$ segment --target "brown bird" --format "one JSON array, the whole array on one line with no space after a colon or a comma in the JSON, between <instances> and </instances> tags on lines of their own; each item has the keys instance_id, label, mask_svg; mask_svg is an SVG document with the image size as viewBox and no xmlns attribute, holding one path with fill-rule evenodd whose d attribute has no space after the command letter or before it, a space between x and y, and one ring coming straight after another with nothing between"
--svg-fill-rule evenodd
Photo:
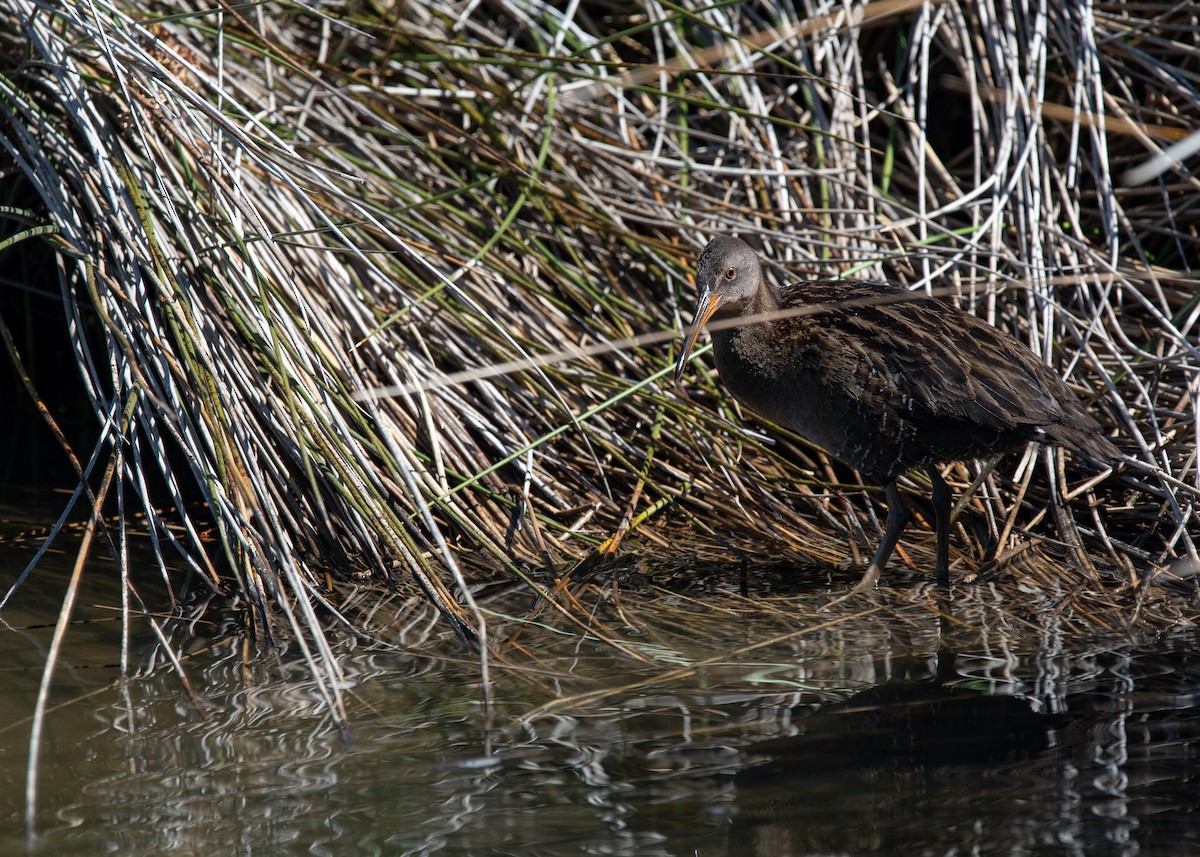
<instances>
[{"instance_id":1,"label":"brown bird","mask_svg":"<svg viewBox=\"0 0 1200 857\"><path fill-rule=\"evenodd\" d=\"M927 467L931 480L937 542L936 574L940 584L948 585L948 539L951 492L936 466L949 461L989 457L1036 441L1080 450L1107 465L1120 454L1064 382L1029 350L1008 335L951 304L891 285L847 280L802 282L775 288L765 281L758 257L749 245L734 236L719 236L708 243L697 267L698 306L675 371L677 382L702 329L711 318L746 322L713 329L713 347L721 380L738 400L770 421L793 430L885 489L888 513L883 537L855 592L875 585L910 516L895 483L898 476L914 468ZM785 315L791 309L815 307L810 315Z\"/></svg>"}]
</instances>

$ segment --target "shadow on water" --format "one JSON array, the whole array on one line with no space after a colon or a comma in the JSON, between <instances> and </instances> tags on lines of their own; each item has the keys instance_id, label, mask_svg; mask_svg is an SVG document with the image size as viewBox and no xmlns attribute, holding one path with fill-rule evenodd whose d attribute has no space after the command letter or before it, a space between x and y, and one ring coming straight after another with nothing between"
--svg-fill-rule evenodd
<instances>
[{"instance_id":1,"label":"shadow on water","mask_svg":"<svg viewBox=\"0 0 1200 857\"><path fill-rule=\"evenodd\" d=\"M953 652L938 654L936 675L926 680L888 682L815 710L801 721L801 734L756 743L745 750L753 761L735 774L734 854L864 853L916 853L938 844L931 853L1188 853L1200 837L1195 812L1200 806L1186 768L1200 746L1196 660L1188 651L1141 657L1110 652L1095 674L1084 678L1063 673L1060 687L1047 686L1050 696L1028 696L1024 682L1015 681L1011 696L959 687Z\"/></svg>"},{"instance_id":2,"label":"shadow on water","mask_svg":"<svg viewBox=\"0 0 1200 857\"><path fill-rule=\"evenodd\" d=\"M340 641L354 738L344 746L303 666L284 650L279 667L267 668L238 635L235 615L211 615L177 639L206 714L198 714L141 629L131 629L132 679L119 683L120 597L109 567L89 573L53 691L40 772L37 854L468 854L791 855L843 853L1188 854L1200 843L1200 794L1194 786L1200 747L1200 665L1192 629L1137 645L1115 636L1071 640L1052 630L1011 627L982 611L948 625L949 609L896 610L792 636L795 621L770 598L754 621L730 621L718 594L701 601L626 603L647 622L628 638L655 662L644 667L593 640L529 629L521 641L531 660L502 659L496 673L496 731L484 733L476 663L447 635L397 651ZM48 560L0 617L5 687L0 706L0 853L23 853L24 772L33 697L70 562ZM557 706L528 723L521 718L543 705ZM570 696L605 690L581 705ZM10 550L8 569L19 570L22 558Z\"/></svg>"},{"instance_id":3,"label":"shadow on water","mask_svg":"<svg viewBox=\"0 0 1200 857\"><path fill-rule=\"evenodd\" d=\"M929 679L888 681L800 717L802 733L753 744L745 750L748 760L766 756L769 761L749 764L733 778L737 794L734 841L746 844L745 853L768 854L915 847L926 843L940 822L961 827L974 802L983 799L981 773L1014 770L1060 745L1060 732L1070 721L1066 715L1045 713L1031 698L988 693L956 686L955 653L944 648L936 656L936 674Z\"/></svg>"}]
</instances>

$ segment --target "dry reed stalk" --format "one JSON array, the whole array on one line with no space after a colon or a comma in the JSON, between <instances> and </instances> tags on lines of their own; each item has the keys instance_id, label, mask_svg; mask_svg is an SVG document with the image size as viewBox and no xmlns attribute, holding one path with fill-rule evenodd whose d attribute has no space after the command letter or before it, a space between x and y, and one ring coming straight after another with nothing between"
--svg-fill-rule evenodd
<instances>
[{"instance_id":1,"label":"dry reed stalk","mask_svg":"<svg viewBox=\"0 0 1200 857\"><path fill-rule=\"evenodd\" d=\"M96 450L124 448L115 493L145 511L167 582L181 563L218 590L244 595L261 641L298 646L340 719L342 679L325 629L357 624L329 594L332 580L411 581L464 638L487 637L487 622L471 591L497 577L522 582L547 597L573 564L621 530L625 544L767 542L828 563L872 539L879 521L852 476L800 442L767 445L711 379L691 384L698 401L685 400L666 380L672 348L638 346L691 315L690 265L708 235L729 229L753 237L786 277L818 273L897 279L916 289L946 289L964 306L1010 331L1067 376L1130 455L1123 472L1073 498L1075 534L1116 577L1197 554L1197 395L1196 180L1180 165L1142 187L1120 188L1113 179L1192 126L1200 100L1190 72L1200 55L1193 15L1180 4L875 3L869 30L835 3L644 5L617 10L519 0L461 6L432 2L331 13L294 6L176 6L156 17L135 4L13 0L1 12L0 147L43 204L39 219L55 229L63 310L102 432ZM980 563L988 530L1005 533L1001 553L1051 499L1089 477L1027 458L977 480L971 467L952 474L960 488L979 482L964 503L956 549L965 568ZM448 384L458 371L515 362L527 368ZM164 517L147 474L160 473L175 510ZM215 523L217 549L200 535Z\"/></svg>"}]
</instances>

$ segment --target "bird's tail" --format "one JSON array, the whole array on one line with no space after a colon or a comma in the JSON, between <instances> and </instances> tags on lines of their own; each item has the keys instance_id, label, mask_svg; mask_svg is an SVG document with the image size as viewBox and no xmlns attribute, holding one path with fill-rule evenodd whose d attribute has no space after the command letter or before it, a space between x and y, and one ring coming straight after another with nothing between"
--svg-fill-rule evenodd
<instances>
[{"instance_id":1,"label":"bird's tail","mask_svg":"<svg viewBox=\"0 0 1200 857\"><path fill-rule=\"evenodd\" d=\"M1099 425L1088 415L1086 424L1079 425L1058 423L1044 427L1045 432L1054 443L1071 450L1079 451L1104 464L1113 464L1122 457L1118 449L1102 432Z\"/></svg>"}]
</instances>

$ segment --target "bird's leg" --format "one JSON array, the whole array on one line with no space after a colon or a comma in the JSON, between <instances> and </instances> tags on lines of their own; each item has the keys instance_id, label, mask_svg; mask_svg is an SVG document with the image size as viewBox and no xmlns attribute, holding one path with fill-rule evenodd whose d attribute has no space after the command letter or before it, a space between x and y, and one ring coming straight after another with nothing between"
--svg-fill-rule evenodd
<instances>
[{"instance_id":1,"label":"bird's leg","mask_svg":"<svg viewBox=\"0 0 1200 857\"><path fill-rule=\"evenodd\" d=\"M854 586L851 592L861 592L871 589L878 581L882 570L886 564L910 516L897 487L894 481L885 487L888 511L884 535L868 567L859 583Z\"/></svg>"},{"instance_id":2,"label":"bird's leg","mask_svg":"<svg viewBox=\"0 0 1200 857\"><path fill-rule=\"evenodd\" d=\"M943 587L949 587L948 554L951 503L952 493L937 468L931 468L929 472L932 484L932 500L935 518L936 538L936 574L938 584Z\"/></svg>"}]
</instances>

